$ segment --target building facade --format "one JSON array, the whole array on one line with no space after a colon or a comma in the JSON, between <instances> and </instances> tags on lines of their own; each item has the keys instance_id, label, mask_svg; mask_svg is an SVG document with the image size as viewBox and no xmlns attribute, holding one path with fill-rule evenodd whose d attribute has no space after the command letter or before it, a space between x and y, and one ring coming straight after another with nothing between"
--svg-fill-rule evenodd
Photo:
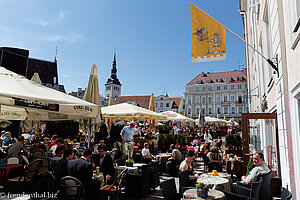
<instances>
[{"instance_id":1,"label":"building facade","mask_svg":"<svg viewBox=\"0 0 300 200\"><path fill-rule=\"evenodd\" d=\"M184 102L183 97L170 97L167 95L160 95L156 97L155 98L156 106L156 110L158 113L171 110L178 113L182 113L184 108Z\"/></svg>"},{"instance_id":2,"label":"building facade","mask_svg":"<svg viewBox=\"0 0 300 200\"><path fill-rule=\"evenodd\" d=\"M300 47L299 43L300 37L300 0L240 0L240 12L244 22L245 34L245 40L261 53L259 54L246 45L246 52L249 99L249 109L251 113L276 113L278 120L270 120L260 119L250 121L250 126L255 128L250 130L250 143L254 146L256 151L262 151L268 164L272 169L281 179L283 187L287 187L293 193L293 199L300 199L300 138L299 134L300 108L300 73L299 69L300 57ZM271 67L260 54L267 58L272 59L275 65L278 65L278 70ZM260 142L256 144L253 138Z\"/></svg>"},{"instance_id":3,"label":"building facade","mask_svg":"<svg viewBox=\"0 0 300 200\"><path fill-rule=\"evenodd\" d=\"M211 116L216 117L218 114L223 117L224 116L227 118L234 118L236 122L241 122L241 113L248 112L247 101L247 76L245 71L236 71L221 72L215 73L205 73L203 72L197 76L190 82L185 86L185 115L191 118L198 118L201 108L206 116Z\"/></svg>"},{"instance_id":4,"label":"building facade","mask_svg":"<svg viewBox=\"0 0 300 200\"><path fill-rule=\"evenodd\" d=\"M114 101L121 95L121 87L122 85L117 77L116 59L116 52L114 55L114 59L111 71L111 75L108 79L105 85L105 98L108 99L111 97L115 100Z\"/></svg>"}]
</instances>

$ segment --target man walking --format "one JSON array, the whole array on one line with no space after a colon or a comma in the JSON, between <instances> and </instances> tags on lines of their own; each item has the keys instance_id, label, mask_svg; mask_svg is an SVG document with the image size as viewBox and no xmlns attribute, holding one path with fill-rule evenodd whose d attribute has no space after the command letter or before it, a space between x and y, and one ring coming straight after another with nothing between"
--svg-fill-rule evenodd
<instances>
[{"instance_id":1,"label":"man walking","mask_svg":"<svg viewBox=\"0 0 300 200\"><path fill-rule=\"evenodd\" d=\"M123 151L126 156L128 159L132 159L133 154L133 150L134 142L133 143L135 132L135 122L133 121L131 121L129 125L130 126L126 126L122 129L120 134L123 142Z\"/></svg>"}]
</instances>

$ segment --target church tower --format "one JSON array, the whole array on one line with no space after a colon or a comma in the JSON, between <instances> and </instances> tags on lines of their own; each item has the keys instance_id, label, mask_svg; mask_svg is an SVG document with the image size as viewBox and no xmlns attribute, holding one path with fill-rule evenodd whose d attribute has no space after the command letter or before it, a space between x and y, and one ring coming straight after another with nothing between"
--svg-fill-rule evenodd
<instances>
[{"instance_id":1,"label":"church tower","mask_svg":"<svg viewBox=\"0 0 300 200\"><path fill-rule=\"evenodd\" d=\"M115 101L117 98L117 97L121 95L121 87L122 85L117 77L116 59L116 51L114 54L114 60L112 66L110 79L109 77L105 85L105 98L107 98L112 97Z\"/></svg>"}]
</instances>

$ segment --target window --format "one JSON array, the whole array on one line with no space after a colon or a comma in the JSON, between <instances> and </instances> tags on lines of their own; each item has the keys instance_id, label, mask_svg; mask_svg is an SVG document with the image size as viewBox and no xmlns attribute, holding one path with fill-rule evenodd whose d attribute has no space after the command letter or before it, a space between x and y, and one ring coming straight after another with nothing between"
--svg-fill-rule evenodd
<instances>
[{"instance_id":1,"label":"window","mask_svg":"<svg viewBox=\"0 0 300 200\"><path fill-rule=\"evenodd\" d=\"M231 85L231 89L234 89L235 88L234 85Z\"/></svg>"},{"instance_id":2,"label":"window","mask_svg":"<svg viewBox=\"0 0 300 200\"><path fill-rule=\"evenodd\" d=\"M206 98L204 97L202 97L202 103L206 103Z\"/></svg>"},{"instance_id":3,"label":"window","mask_svg":"<svg viewBox=\"0 0 300 200\"><path fill-rule=\"evenodd\" d=\"M191 96L188 96L188 104L191 104L192 102Z\"/></svg>"},{"instance_id":4,"label":"window","mask_svg":"<svg viewBox=\"0 0 300 200\"><path fill-rule=\"evenodd\" d=\"M231 96L231 102L234 103L235 101L235 97L233 96Z\"/></svg>"},{"instance_id":5,"label":"window","mask_svg":"<svg viewBox=\"0 0 300 200\"><path fill-rule=\"evenodd\" d=\"M224 107L224 114L228 114L228 107Z\"/></svg>"},{"instance_id":6,"label":"window","mask_svg":"<svg viewBox=\"0 0 300 200\"><path fill-rule=\"evenodd\" d=\"M206 110L205 108L202 108L203 114L205 114Z\"/></svg>"},{"instance_id":7,"label":"window","mask_svg":"<svg viewBox=\"0 0 300 200\"><path fill-rule=\"evenodd\" d=\"M208 97L208 103L212 103L212 97Z\"/></svg>"},{"instance_id":8,"label":"window","mask_svg":"<svg viewBox=\"0 0 300 200\"><path fill-rule=\"evenodd\" d=\"M219 106L217 109L217 114L221 114L221 108Z\"/></svg>"},{"instance_id":9,"label":"window","mask_svg":"<svg viewBox=\"0 0 300 200\"><path fill-rule=\"evenodd\" d=\"M198 96L196 96L196 104L200 104L200 97Z\"/></svg>"},{"instance_id":10,"label":"window","mask_svg":"<svg viewBox=\"0 0 300 200\"><path fill-rule=\"evenodd\" d=\"M242 103L242 96L238 96L238 103Z\"/></svg>"},{"instance_id":11,"label":"window","mask_svg":"<svg viewBox=\"0 0 300 200\"><path fill-rule=\"evenodd\" d=\"M188 91L191 92L192 92L192 88L188 88Z\"/></svg>"},{"instance_id":12,"label":"window","mask_svg":"<svg viewBox=\"0 0 300 200\"><path fill-rule=\"evenodd\" d=\"M163 107L163 103L160 103L160 107Z\"/></svg>"},{"instance_id":13,"label":"window","mask_svg":"<svg viewBox=\"0 0 300 200\"><path fill-rule=\"evenodd\" d=\"M224 90L227 90L227 86L224 86Z\"/></svg>"},{"instance_id":14,"label":"window","mask_svg":"<svg viewBox=\"0 0 300 200\"><path fill-rule=\"evenodd\" d=\"M209 114L212 114L212 108L209 108Z\"/></svg>"},{"instance_id":15,"label":"window","mask_svg":"<svg viewBox=\"0 0 300 200\"><path fill-rule=\"evenodd\" d=\"M220 86L217 86L217 90L220 90Z\"/></svg>"},{"instance_id":16,"label":"window","mask_svg":"<svg viewBox=\"0 0 300 200\"><path fill-rule=\"evenodd\" d=\"M212 87L210 86L208 86L207 90L210 91L212 91Z\"/></svg>"},{"instance_id":17,"label":"window","mask_svg":"<svg viewBox=\"0 0 300 200\"><path fill-rule=\"evenodd\" d=\"M242 113L243 112L243 108L241 107L239 107L239 113Z\"/></svg>"},{"instance_id":18,"label":"window","mask_svg":"<svg viewBox=\"0 0 300 200\"><path fill-rule=\"evenodd\" d=\"M226 96L228 95L224 96L224 102L228 102L228 97Z\"/></svg>"},{"instance_id":19,"label":"window","mask_svg":"<svg viewBox=\"0 0 300 200\"><path fill-rule=\"evenodd\" d=\"M188 108L188 114L191 114L191 108Z\"/></svg>"},{"instance_id":20,"label":"window","mask_svg":"<svg viewBox=\"0 0 300 200\"><path fill-rule=\"evenodd\" d=\"M196 87L196 91L200 91L200 88L198 87Z\"/></svg>"},{"instance_id":21,"label":"window","mask_svg":"<svg viewBox=\"0 0 300 200\"><path fill-rule=\"evenodd\" d=\"M166 107L169 107L169 103L166 103Z\"/></svg>"},{"instance_id":22,"label":"window","mask_svg":"<svg viewBox=\"0 0 300 200\"><path fill-rule=\"evenodd\" d=\"M202 87L202 91L206 91L206 88L204 87Z\"/></svg>"},{"instance_id":23,"label":"window","mask_svg":"<svg viewBox=\"0 0 300 200\"><path fill-rule=\"evenodd\" d=\"M221 97L219 96L217 96L217 103L221 103Z\"/></svg>"},{"instance_id":24,"label":"window","mask_svg":"<svg viewBox=\"0 0 300 200\"><path fill-rule=\"evenodd\" d=\"M201 81L200 80L196 80L196 84L201 84Z\"/></svg>"},{"instance_id":25,"label":"window","mask_svg":"<svg viewBox=\"0 0 300 200\"><path fill-rule=\"evenodd\" d=\"M107 85L106 90L110 90L110 86L108 86Z\"/></svg>"},{"instance_id":26,"label":"window","mask_svg":"<svg viewBox=\"0 0 300 200\"><path fill-rule=\"evenodd\" d=\"M196 114L199 114L200 113L200 109L198 108L196 108Z\"/></svg>"},{"instance_id":27,"label":"window","mask_svg":"<svg viewBox=\"0 0 300 200\"><path fill-rule=\"evenodd\" d=\"M156 107L158 107L158 105L159 104L155 103Z\"/></svg>"},{"instance_id":28,"label":"window","mask_svg":"<svg viewBox=\"0 0 300 200\"><path fill-rule=\"evenodd\" d=\"M216 82L221 82L221 78L216 78Z\"/></svg>"},{"instance_id":29,"label":"window","mask_svg":"<svg viewBox=\"0 0 300 200\"><path fill-rule=\"evenodd\" d=\"M232 107L231 110L232 110L231 113L234 114L235 114L235 107Z\"/></svg>"},{"instance_id":30,"label":"window","mask_svg":"<svg viewBox=\"0 0 300 200\"><path fill-rule=\"evenodd\" d=\"M207 83L211 83L211 79L206 79L205 82Z\"/></svg>"},{"instance_id":31,"label":"window","mask_svg":"<svg viewBox=\"0 0 300 200\"><path fill-rule=\"evenodd\" d=\"M238 85L238 89L241 89L242 87L242 85Z\"/></svg>"},{"instance_id":32,"label":"window","mask_svg":"<svg viewBox=\"0 0 300 200\"><path fill-rule=\"evenodd\" d=\"M237 76L237 81L242 81L244 79L242 78L244 77L240 76L238 78Z\"/></svg>"},{"instance_id":33,"label":"window","mask_svg":"<svg viewBox=\"0 0 300 200\"><path fill-rule=\"evenodd\" d=\"M226 80L226 82L228 82L232 81L232 78L231 77L227 77Z\"/></svg>"}]
</instances>

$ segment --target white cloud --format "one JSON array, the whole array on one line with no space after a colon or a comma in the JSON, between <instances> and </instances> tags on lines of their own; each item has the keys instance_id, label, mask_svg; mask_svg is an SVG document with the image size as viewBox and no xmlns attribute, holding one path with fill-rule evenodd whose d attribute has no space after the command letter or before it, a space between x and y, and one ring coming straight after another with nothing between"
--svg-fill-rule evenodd
<instances>
[{"instance_id":1,"label":"white cloud","mask_svg":"<svg viewBox=\"0 0 300 200\"><path fill-rule=\"evenodd\" d=\"M64 19L67 12L63 11L61 11L57 16L58 19L63 20Z\"/></svg>"},{"instance_id":2,"label":"white cloud","mask_svg":"<svg viewBox=\"0 0 300 200\"><path fill-rule=\"evenodd\" d=\"M55 25L60 23L67 17L65 16L69 13L66 11L61 11L54 17L50 17L46 19L36 19L30 18L22 19L22 21L43 26Z\"/></svg>"},{"instance_id":3,"label":"white cloud","mask_svg":"<svg viewBox=\"0 0 300 200\"><path fill-rule=\"evenodd\" d=\"M68 35L55 35L45 36L41 38L42 40L46 41L55 42L60 41L75 42L79 41L83 39L83 35L78 33L72 32Z\"/></svg>"}]
</instances>

